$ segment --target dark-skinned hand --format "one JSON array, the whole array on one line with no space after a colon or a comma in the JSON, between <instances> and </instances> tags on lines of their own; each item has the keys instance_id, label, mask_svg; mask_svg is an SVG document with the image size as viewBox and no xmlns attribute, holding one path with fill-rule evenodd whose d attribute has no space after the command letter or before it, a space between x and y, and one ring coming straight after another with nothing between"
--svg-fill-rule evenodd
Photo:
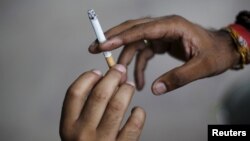
<instances>
[{"instance_id":1,"label":"dark-skinned hand","mask_svg":"<svg viewBox=\"0 0 250 141\"><path fill-rule=\"evenodd\" d=\"M240 56L235 48L232 40L228 33L223 31L210 31L179 16L173 15L174 16L169 16L154 18L146 18L127 21L108 30L105 34L108 39L105 43L99 44L95 41L90 45L89 50L92 53L99 53L105 51L109 51L124 46L117 63L128 66L135 55L136 57L135 70L134 70L136 86L139 91L143 88L145 81L144 71L145 71L148 61L156 54L168 53L175 58L183 60L185 63L165 73L155 80L152 85L152 90L154 94L159 95L170 91L185 85L195 80L216 75L222 73L238 63ZM148 46L144 43L144 39L150 41L150 46ZM163 63L166 60L162 60Z\"/></svg>"}]
</instances>

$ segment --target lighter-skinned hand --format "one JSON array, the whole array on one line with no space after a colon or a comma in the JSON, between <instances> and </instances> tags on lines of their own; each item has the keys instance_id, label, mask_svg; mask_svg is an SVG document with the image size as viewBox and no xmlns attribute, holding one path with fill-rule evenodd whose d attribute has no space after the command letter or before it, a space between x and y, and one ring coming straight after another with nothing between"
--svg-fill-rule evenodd
<instances>
[{"instance_id":1,"label":"lighter-skinned hand","mask_svg":"<svg viewBox=\"0 0 250 141\"><path fill-rule=\"evenodd\" d=\"M86 72L79 77L69 88L66 94L63 105L60 126L60 136L63 141L138 141L145 121L145 113L143 109L138 107L133 108L130 116L127 121L123 127L121 127L121 123L124 117L126 111L134 93L135 84L131 82L125 82L124 75L125 77L126 69L123 65L116 65L107 72L105 76L102 76L100 71L96 70Z\"/></svg>"}]
</instances>

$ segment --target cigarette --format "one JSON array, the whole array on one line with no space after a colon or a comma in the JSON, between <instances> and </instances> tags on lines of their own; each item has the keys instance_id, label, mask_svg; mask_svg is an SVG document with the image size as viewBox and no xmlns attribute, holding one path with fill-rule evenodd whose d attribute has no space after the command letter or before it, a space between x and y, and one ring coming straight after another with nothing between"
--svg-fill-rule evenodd
<instances>
[{"instance_id":1,"label":"cigarette","mask_svg":"<svg viewBox=\"0 0 250 141\"><path fill-rule=\"evenodd\" d=\"M106 40L106 38L104 34L98 19L96 14L94 10L93 9L89 9L91 10L88 10L88 13L89 19L95 32L97 38L99 43L104 43ZM103 54L109 67L111 67L115 65L116 64L112 56L112 53L110 51L107 51L103 52Z\"/></svg>"}]
</instances>

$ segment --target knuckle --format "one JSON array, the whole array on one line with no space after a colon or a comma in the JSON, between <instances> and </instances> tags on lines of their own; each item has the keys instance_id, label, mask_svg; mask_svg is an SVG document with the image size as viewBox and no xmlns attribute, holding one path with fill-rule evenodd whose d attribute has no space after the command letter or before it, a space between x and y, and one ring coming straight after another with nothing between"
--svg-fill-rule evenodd
<instances>
[{"instance_id":1,"label":"knuckle","mask_svg":"<svg viewBox=\"0 0 250 141\"><path fill-rule=\"evenodd\" d=\"M125 127L125 130L128 136L133 137L135 137L139 135L141 131L141 129L137 127L138 122L137 124L136 120L132 120L131 123L131 124L129 127L128 125L126 129Z\"/></svg>"},{"instance_id":2,"label":"knuckle","mask_svg":"<svg viewBox=\"0 0 250 141\"><path fill-rule=\"evenodd\" d=\"M110 102L108 106L108 109L113 112L117 112L125 110L126 106L124 105L125 104L120 101L119 101L115 100L117 101L113 100L111 101Z\"/></svg>"},{"instance_id":3,"label":"knuckle","mask_svg":"<svg viewBox=\"0 0 250 141\"><path fill-rule=\"evenodd\" d=\"M128 125L126 126L125 131L126 132L131 136L138 136L140 134L143 127L143 121L145 117L146 116L144 111L137 108L136 109L137 112L143 112L140 114L144 114L139 116L138 115L136 116L137 115L132 116L130 120Z\"/></svg>"},{"instance_id":4,"label":"knuckle","mask_svg":"<svg viewBox=\"0 0 250 141\"><path fill-rule=\"evenodd\" d=\"M107 100L108 98L107 92L108 93L110 92L106 89L98 89L98 88L94 90L93 93L93 100L96 102L102 102Z\"/></svg>"},{"instance_id":5,"label":"knuckle","mask_svg":"<svg viewBox=\"0 0 250 141\"><path fill-rule=\"evenodd\" d=\"M187 20L181 16L179 15L169 15L171 16L166 16L165 19L166 21L170 21L173 25L182 25L182 24L187 22Z\"/></svg>"},{"instance_id":6,"label":"knuckle","mask_svg":"<svg viewBox=\"0 0 250 141\"><path fill-rule=\"evenodd\" d=\"M171 15L170 18L174 21L179 22L184 20L184 18L182 16L178 15Z\"/></svg>"},{"instance_id":7,"label":"knuckle","mask_svg":"<svg viewBox=\"0 0 250 141\"><path fill-rule=\"evenodd\" d=\"M80 98L81 96L81 92L80 88L74 87L75 86L70 86L68 90L67 91L67 95L72 98Z\"/></svg>"},{"instance_id":8,"label":"knuckle","mask_svg":"<svg viewBox=\"0 0 250 141\"><path fill-rule=\"evenodd\" d=\"M132 26L132 29L140 31L140 33L144 33L145 32L142 32L145 27L146 23L140 23L142 24L137 24ZM144 34L142 34L142 35L143 35Z\"/></svg>"},{"instance_id":9,"label":"knuckle","mask_svg":"<svg viewBox=\"0 0 250 141\"><path fill-rule=\"evenodd\" d=\"M128 20L122 23L124 25L129 25L134 23L136 21L131 19L129 20Z\"/></svg>"},{"instance_id":10,"label":"knuckle","mask_svg":"<svg viewBox=\"0 0 250 141\"><path fill-rule=\"evenodd\" d=\"M139 136L140 132L129 130L130 131L126 131L126 140L137 140L138 136Z\"/></svg>"},{"instance_id":11,"label":"knuckle","mask_svg":"<svg viewBox=\"0 0 250 141\"><path fill-rule=\"evenodd\" d=\"M160 33L161 33L162 30L164 25L163 21L159 20L156 20L156 21L149 23L147 23L147 27L146 24L143 28L142 26L142 31L145 27L145 30L147 28L150 33L152 36L156 36ZM147 33L146 31L145 34ZM146 34L145 36L147 36Z\"/></svg>"},{"instance_id":12,"label":"knuckle","mask_svg":"<svg viewBox=\"0 0 250 141\"><path fill-rule=\"evenodd\" d=\"M121 35L124 42L127 43L128 42L127 39L128 41L131 37L127 35L130 34L131 34L131 32L137 32L137 38L139 39L143 39L145 37L145 33L144 29L145 27L145 23L141 23L143 24L137 24L132 26L130 30L130 32L124 32L125 33Z\"/></svg>"},{"instance_id":13,"label":"knuckle","mask_svg":"<svg viewBox=\"0 0 250 141\"><path fill-rule=\"evenodd\" d=\"M80 86L76 84L78 80L77 80L72 84L70 85L67 91L67 95L74 98L78 98L81 97L82 93L82 90ZM86 72L84 73L80 76L79 77L78 79L83 78L83 77L87 79L85 80L94 80L89 78L92 78L96 76L94 75L90 72Z\"/></svg>"}]
</instances>

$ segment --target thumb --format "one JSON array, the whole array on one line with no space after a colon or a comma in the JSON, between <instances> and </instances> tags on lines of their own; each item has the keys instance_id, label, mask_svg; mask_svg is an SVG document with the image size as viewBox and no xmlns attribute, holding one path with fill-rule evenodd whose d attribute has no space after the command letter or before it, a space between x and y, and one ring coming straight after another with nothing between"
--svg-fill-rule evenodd
<instances>
[{"instance_id":1,"label":"thumb","mask_svg":"<svg viewBox=\"0 0 250 141\"><path fill-rule=\"evenodd\" d=\"M187 84L195 80L208 76L212 75L211 74L210 72L214 72L208 68L214 68L209 66L212 66L210 65L209 65L202 60L204 59L199 59L195 58L197 59L192 59L183 65L179 67L175 68L164 74L154 81L151 90L152 88L152 92L156 95L160 95L167 92L171 91Z\"/></svg>"}]
</instances>

